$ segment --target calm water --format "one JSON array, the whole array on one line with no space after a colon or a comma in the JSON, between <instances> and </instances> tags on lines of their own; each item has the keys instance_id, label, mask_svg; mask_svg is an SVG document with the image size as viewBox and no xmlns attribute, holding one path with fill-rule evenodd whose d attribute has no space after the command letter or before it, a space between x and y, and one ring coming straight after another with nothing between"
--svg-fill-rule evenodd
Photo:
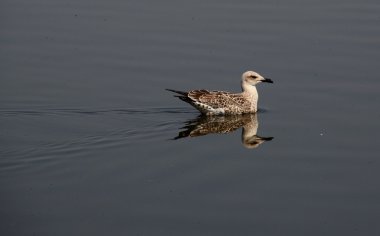
<instances>
[{"instance_id":1,"label":"calm water","mask_svg":"<svg viewBox=\"0 0 380 236\"><path fill-rule=\"evenodd\" d=\"M354 1L234 1L167 1L3 0L0 5L0 234L5 235L380 235L380 144L378 134L380 130L380 74L380 3L374 0ZM275 80L275 84L259 84L260 110L257 116L208 120L199 117L193 108L172 97L164 88L187 89L202 88L239 91L240 74L249 68Z\"/></svg>"}]
</instances>

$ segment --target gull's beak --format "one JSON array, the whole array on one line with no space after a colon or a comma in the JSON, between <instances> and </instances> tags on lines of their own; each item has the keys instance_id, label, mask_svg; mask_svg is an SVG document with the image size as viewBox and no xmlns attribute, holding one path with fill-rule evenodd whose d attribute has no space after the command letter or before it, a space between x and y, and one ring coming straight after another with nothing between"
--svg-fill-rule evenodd
<instances>
[{"instance_id":1,"label":"gull's beak","mask_svg":"<svg viewBox=\"0 0 380 236\"><path fill-rule=\"evenodd\" d=\"M274 137L261 137L257 135L256 134L256 138L259 140L267 141L271 141Z\"/></svg>"},{"instance_id":2,"label":"gull's beak","mask_svg":"<svg viewBox=\"0 0 380 236\"><path fill-rule=\"evenodd\" d=\"M263 78L265 79L261 80L262 82L273 83L273 81L272 80L268 78Z\"/></svg>"}]
</instances>

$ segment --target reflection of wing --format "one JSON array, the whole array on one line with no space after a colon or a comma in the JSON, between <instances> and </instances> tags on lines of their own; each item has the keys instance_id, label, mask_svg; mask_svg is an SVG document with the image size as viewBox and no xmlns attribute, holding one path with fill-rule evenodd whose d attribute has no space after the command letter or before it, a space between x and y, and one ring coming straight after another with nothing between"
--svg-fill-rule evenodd
<instances>
[{"instance_id":1,"label":"reflection of wing","mask_svg":"<svg viewBox=\"0 0 380 236\"><path fill-rule=\"evenodd\" d=\"M179 135L175 139L187 137L194 137L201 136L213 133L221 133L223 134L232 132L238 129L244 125L249 122L249 115L236 115L234 116L203 116L196 118L198 119L191 120L187 122L186 126L182 127L186 130L179 132Z\"/></svg>"},{"instance_id":2,"label":"reflection of wing","mask_svg":"<svg viewBox=\"0 0 380 236\"><path fill-rule=\"evenodd\" d=\"M178 136L173 139L178 139L188 137L196 137L210 134L214 133L221 134L226 134L234 131L243 126L242 135L242 142L245 147L250 148L255 148L259 146L263 142L272 140L272 137L265 138L256 135L258 127L257 114L247 114L243 115L219 116L202 116L192 120L188 121L183 128L184 130L179 132Z\"/></svg>"}]
</instances>

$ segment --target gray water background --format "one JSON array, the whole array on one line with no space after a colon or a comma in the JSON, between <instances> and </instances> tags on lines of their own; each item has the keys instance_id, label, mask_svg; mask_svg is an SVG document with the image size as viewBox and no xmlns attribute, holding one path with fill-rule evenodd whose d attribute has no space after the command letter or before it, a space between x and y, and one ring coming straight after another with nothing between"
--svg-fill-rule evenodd
<instances>
[{"instance_id":1,"label":"gray water background","mask_svg":"<svg viewBox=\"0 0 380 236\"><path fill-rule=\"evenodd\" d=\"M1 0L0 8L0 235L380 235L380 154L379 132L380 46L380 3L374 0L320 1L166 1ZM240 131L172 141L186 122L199 116L196 110L171 96L164 88L188 90L201 88L234 91L240 91L240 74L246 70L254 70L274 80L275 84L259 84L259 135L275 137L255 149L245 149L241 142Z\"/></svg>"}]
</instances>

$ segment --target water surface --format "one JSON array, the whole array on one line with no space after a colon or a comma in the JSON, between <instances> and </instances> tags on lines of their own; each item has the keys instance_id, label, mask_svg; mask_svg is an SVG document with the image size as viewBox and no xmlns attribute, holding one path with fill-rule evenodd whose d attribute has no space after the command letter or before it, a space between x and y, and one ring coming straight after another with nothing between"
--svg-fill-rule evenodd
<instances>
[{"instance_id":1,"label":"water surface","mask_svg":"<svg viewBox=\"0 0 380 236\"><path fill-rule=\"evenodd\" d=\"M253 1L195 1L190 2L166 1L109 1L5 0L0 5L0 199L1 235L378 235L380 211L379 117L379 111L380 5L377 1ZM239 91L240 74L249 68L275 80L273 84L259 84L259 112L254 119L259 137L275 137L253 148L247 148L242 137L245 120L202 120L193 108L172 97L164 88L187 90L200 88ZM175 139L182 132L200 125L211 127L213 131L204 135ZM226 133L226 122L234 128Z\"/></svg>"}]
</instances>

